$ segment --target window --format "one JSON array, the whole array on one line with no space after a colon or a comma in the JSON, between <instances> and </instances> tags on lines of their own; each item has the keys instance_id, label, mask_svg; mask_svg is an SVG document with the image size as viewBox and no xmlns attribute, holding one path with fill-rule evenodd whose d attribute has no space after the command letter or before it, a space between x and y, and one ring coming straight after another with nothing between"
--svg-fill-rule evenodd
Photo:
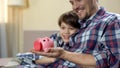
<instances>
[{"instance_id":1,"label":"window","mask_svg":"<svg viewBox=\"0 0 120 68\"><path fill-rule=\"evenodd\" d=\"M4 23L7 22L7 0L0 0L0 23Z\"/></svg>"}]
</instances>

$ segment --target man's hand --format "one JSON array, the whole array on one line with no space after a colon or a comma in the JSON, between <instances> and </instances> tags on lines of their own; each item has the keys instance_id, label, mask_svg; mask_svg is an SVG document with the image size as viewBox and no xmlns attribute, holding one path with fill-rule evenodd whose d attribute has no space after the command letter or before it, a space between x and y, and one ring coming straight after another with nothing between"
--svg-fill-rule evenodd
<instances>
[{"instance_id":1,"label":"man's hand","mask_svg":"<svg viewBox=\"0 0 120 68\"><path fill-rule=\"evenodd\" d=\"M48 51L47 52L35 51L34 48L31 52L35 53L36 54L37 54L48 57L57 58L61 58L63 55L65 51L63 48L58 47L56 48L52 48L48 49Z\"/></svg>"}]
</instances>

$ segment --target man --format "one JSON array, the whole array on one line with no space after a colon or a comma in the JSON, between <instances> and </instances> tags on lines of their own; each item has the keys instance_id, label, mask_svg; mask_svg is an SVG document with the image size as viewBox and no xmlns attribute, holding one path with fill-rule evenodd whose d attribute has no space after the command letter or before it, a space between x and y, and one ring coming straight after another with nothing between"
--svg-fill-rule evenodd
<instances>
[{"instance_id":1,"label":"man","mask_svg":"<svg viewBox=\"0 0 120 68\"><path fill-rule=\"evenodd\" d=\"M99 7L98 2L98 0L69 0L72 6L73 10L79 17L79 23L82 25L81 28L78 33L77 33L71 38L69 43L72 48L70 51L67 51L61 48L52 48L46 53L42 52L38 52L33 50L34 53L45 56L50 57L56 58L60 58L74 63L80 66L90 66L98 68L119 68L120 66L120 15L113 13L107 12L103 7Z\"/></svg>"}]
</instances>

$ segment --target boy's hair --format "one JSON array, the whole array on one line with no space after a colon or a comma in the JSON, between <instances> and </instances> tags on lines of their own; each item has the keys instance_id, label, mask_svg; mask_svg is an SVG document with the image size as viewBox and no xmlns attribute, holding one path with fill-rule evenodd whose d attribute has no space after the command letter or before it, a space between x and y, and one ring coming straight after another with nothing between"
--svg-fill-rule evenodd
<instances>
[{"instance_id":1,"label":"boy's hair","mask_svg":"<svg viewBox=\"0 0 120 68\"><path fill-rule=\"evenodd\" d=\"M64 22L64 23L69 25L75 28L79 29L80 28L80 24L78 22L79 18L78 15L75 15L77 14L72 11L68 11L70 12L66 12L62 14L59 18L58 23L59 26L61 26L61 23Z\"/></svg>"}]
</instances>

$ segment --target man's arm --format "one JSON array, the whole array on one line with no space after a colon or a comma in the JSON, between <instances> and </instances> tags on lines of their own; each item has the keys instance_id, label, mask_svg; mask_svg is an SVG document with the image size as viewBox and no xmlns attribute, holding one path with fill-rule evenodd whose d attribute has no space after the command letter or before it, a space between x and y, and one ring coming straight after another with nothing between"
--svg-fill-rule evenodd
<instances>
[{"instance_id":1,"label":"man's arm","mask_svg":"<svg viewBox=\"0 0 120 68\"><path fill-rule=\"evenodd\" d=\"M62 55L59 57L61 58L72 62L77 64L81 66L85 66L88 67L86 66L91 67L89 66L95 67L96 63L94 56L90 55L91 54L86 54L76 53L72 52L64 51Z\"/></svg>"},{"instance_id":2,"label":"man's arm","mask_svg":"<svg viewBox=\"0 0 120 68\"><path fill-rule=\"evenodd\" d=\"M49 49L49 52L40 52L33 50L31 51L34 53L45 56L49 57L58 58L64 59L72 62L81 66L93 66L93 68L96 64L96 62L93 56L89 54L82 54L78 53L70 52L67 51L62 48L58 48L60 47L56 48L53 48Z\"/></svg>"}]
</instances>

